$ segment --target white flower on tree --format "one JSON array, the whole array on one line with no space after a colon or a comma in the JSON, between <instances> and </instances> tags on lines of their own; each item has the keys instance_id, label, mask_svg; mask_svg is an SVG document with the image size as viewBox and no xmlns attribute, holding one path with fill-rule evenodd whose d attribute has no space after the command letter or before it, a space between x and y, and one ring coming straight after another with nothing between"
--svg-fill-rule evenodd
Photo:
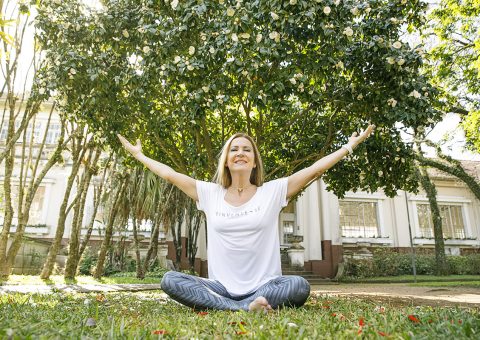
<instances>
[{"instance_id":1,"label":"white flower on tree","mask_svg":"<svg viewBox=\"0 0 480 340\"><path fill-rule=\"evenodd\" d=\"M392 57L387 57L386 59L389 64L395 64L395 59Z\"/></svg>"},{"instance_id":2,"label":"white flower on tree","mask_svg":"<svg viewBox=\"0 0 480 340\"><path fill-rule=\"evenodd\" d=\"M418 99L419 97L420 99L421 95L417 90L413 90L408 96L413 96L413 97Z\"/></svg>"},{"instance_id":3,"label":"white flower on tree","mask_svg":"<svg viewBox=\"0 0 480 340\"><path fill-rule=\"evenodd\" d=\"M397 101L393 98L391 98L387 100L387 104L392 107L395 107L397 105Z\"/></svg>"},{"instance_id":4,"label":"white flower on tree","mask_svg":"<svg viewBox=\"0 0 480 340\"><path fill-rule=\"evenodd\" d=\"M325 6L323 10L324 14L329 15L331 12L331 8L329 6Z\"/></svg>"},{"instance_id":5,"label":"white flower on tree","mask_svg":"<svg viewBox=\"0 0 480 340\"><path fill-rule=\"evenodd\" d=\"M256 35L256 42L259 43L262 41L263 35L259 33L259 34Z\"/></svg>"},{"instance_id":6,"label":"white flower on tree","mask_svg":"<svg viewBox=\"0 0 480 340\"><path fill-rule=\"evenodd\" d=\"M179 1L180 0L173 0L171 3L172 10L173 8L174 10L178 7Z\"/></svg>"},{"instance_id":7,"label":"white flower on tree","mask_svg":"<svg viewBox=\"0 0 480 340\"><path fill-rule=\"evenodd\" d=\"M395 41L392 45L394 48L398 49L402 47L402 43L399 41Z\"/></svg>"},{"instance_id":8,"label":"white flower on tree","mask_svg":"<svg viewBox=\"0 0 480 340\"><path fill-rule=\"evenodd\" d=\"M274 31L269 34L270 39L274 40L275 42L279 42L280 40L280 34L278 32Z\"/></svg>"},{"instance_id":9,"label":"white flower on tree","mask_svg":"<svg viewBox=\"0 0 480 340\"><path fill-rule=\"evenodd\" d=\"M235 14L235 10L231 7L230 6L227 10L227 16L231 17Z\"/></svg>"},{"instance_id":10,"label":"white flower on tree","mask_svg":"<svg viewBox=\"0 0 480 340\"><path fill-rule=\"evenodd\" d=\"M346 27L343 32L343 34L344 34L349 37L351 37L353 35L353 31L351 27Z\"/></svg>"},{"instance_id":11,"label":"white flower on tree","mask_svg":"<svg viewBox=\"0 0 480 340\"><path fill-rule=\"evenodd\" d=\"M278 20L279 18L279 17L276 13L272 12L270 14L273 20Z\"/></svg>"},{"instance_id":12,"label":"white flower on tree","mask_svg":"<svg viewBox=\"0 0 480 340\"><path fill-rule=\"evenodd\" d=\"M195 53L195 47L194 46L190 46L189 49L189 53L190 55L194 55Z\"/></svg>"}]
</instances>

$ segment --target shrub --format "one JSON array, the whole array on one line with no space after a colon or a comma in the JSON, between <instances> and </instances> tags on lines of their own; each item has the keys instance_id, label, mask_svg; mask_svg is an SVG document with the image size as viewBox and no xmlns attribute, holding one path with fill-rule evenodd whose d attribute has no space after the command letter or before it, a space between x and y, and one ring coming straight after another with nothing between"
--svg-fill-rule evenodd
<instances>
[{"instance_id":1,"label":"shrub","mask_svg":"<svg viewBox=\"0 0 480 340\"><path fill-rule=\"evenodd\" d=\"M408 275L413 273L412 264L412 255L408 253L400 253L387 249L379 249L373 252L373 257L364 259L346 258L345 263L344 275L347 277L356 278ZM480 274L480 254L474 254L465 256L446 256L450 274L463 275L476 275ZM421 254L417 254L415 257L416 273L420 275L434 275L436 266L435 255Z\"/></svg>"}]
</instances>

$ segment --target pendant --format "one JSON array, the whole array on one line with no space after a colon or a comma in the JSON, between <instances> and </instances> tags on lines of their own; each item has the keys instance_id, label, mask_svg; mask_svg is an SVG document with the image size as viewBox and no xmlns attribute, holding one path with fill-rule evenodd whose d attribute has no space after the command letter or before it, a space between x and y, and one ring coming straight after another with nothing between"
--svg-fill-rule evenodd
<instances>
[{"instance_id":1,"label":"pendant","mask_svg":"<svg viewBox=\"0 0 480 340\"><path fill-rule=\"evenodd\" d=\"M237 188L237 191L240 193L242 193L244 189L245 188Z\"/></svg>"}]
</instances>

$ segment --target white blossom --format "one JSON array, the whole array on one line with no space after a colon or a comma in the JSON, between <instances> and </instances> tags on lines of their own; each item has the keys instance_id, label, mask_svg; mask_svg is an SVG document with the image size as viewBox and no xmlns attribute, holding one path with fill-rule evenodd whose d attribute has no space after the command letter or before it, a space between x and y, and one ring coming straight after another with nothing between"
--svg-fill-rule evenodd
<instances>
[{"instance_id":1,"label":"white blossom","mask_svg":"<svg viewBox=\"0 0 480 340\"><path fill-rule=\"evenodd\" d=\"M341 61L340 61L334 66L337 68L343 70L344 68L344 63Z\"/></svg>"},{"instance_id":2,"label":"white blossom","mask_svg":"<svg viewBox=\"0 0 480 340\"><path fill-rule=\"evenodd\" d=\"M269 34L270 39L275 40L275 42L279 42L280 40L280 34L278 32L274 31Z\"/></svg>"},{"instance_id":3,"label":"white blossom","mask_svg":"<svg viewBox=\"0 0 480 340\"><path fill-rule=\"evenodd\" d=\"M181 61L181 57L179 56L175 56L174 59L174 63L176 64L180 62Z\"/></svg>"},{"instance_id":4,"label":"white blossom","mask_svg":"<svg viewBox=\"0 0 480 340\"><path fill-rule=\"evenodd\" d=\"M386 59L389 64L395 64L395 59L392 57L387 57Z\"/></svg>"},{"instance_id":5,"label":"white blossom","mask_svg":"<svg viewBox=\"0 0 480 340\"><path fill-rule=\"evenodd\" d=\"M401 66L405 63L405 59L401 58L397 60L397 64L400 66Z\"/></svg>"},{"instance_id":6,"label":"white blossom","mask_svg":"<svg viewBox=\"0 0 480 340\"><path fill-rule=\"evenodd\" d=\"M148 46L144 46L143 49L144 54L145 53L149 53L150 51L150 47Z\"/></svg>"},{"instance_id":7,"label":"white blossom","mask_svg":"<svg viewBox=\"0 0 480 340\"><path fill-rule=\"evenodd\" d=\"M297 0L291 0L289 1L290 5L296 5L297 4Z\"/></svg>"},{"instance_id":8,"label":"white blossom","mask_svg":"<svg viewBox=\"0 0 480 340\"><path fill-rule=\"evenodd\" d=\"M343 32L343 34L344 34L349 37L351 37L353 34L353 32L352 28L348 27L346 27Z\"/></svg>"},{"instance_id":9,"label":"white blossom","mask_svg":"<svg viewBox=\"0 0 480 340\"><path fill-rule=\"evenodd\" d=\"M260 43L263 37L263 35L259 33L259 34L256 35L256 42L259 43Z\"/></svg>"},{"instance_id":10,"label":"white blossom","mask_svg":"<svg viewBox=\"0 0 480 340\"><path fill-rule=\"evenodd\" d=\"M379 177L383 176L383 171L379 170L381 171L378 171L378 176L381 176Z\"/></svg>"},{"instance_id":11,"label":"white blossom","mask_svg":"<svg viewBox=\"0 0 480 340\"><path fill-rule=\"evenodd\" d=\"M335 0L334 3L337 7L340 3L342 1L340 0Z\"/></svg>"},{"instance_id":12,"label":"white blossom","mask_svg":"<svg viewBox=\"0 0 480 340\"><path fill-rule=\"evenodd\" d=\"M248 33L243 33L239 34L239 37L243 39L248 39L250 38L250 34Z\"/></svg>"},{"instance_id":13,"label":"white blossom","mask_svg":"<svg viewBox=\"0 0 480 340\"><path fill-rule=\"evenodd\" d=\"M389 19L391 20L390 21L394 24L398 24L400 22L397 18L393 17Z\"/></svg>"},{"instance_id":14,"label":"white blossom","mask_svg":"<svg viewBox=\"0 0 480 340\"><path fill-rule=\"evenodd\" d=\"M279 18L279 17L276 13L272 12L270 14L273 20L278 20Z\"/></svg>"},{"instance_id":15,"label":"white blossom","mask_svg":"<svg viewBox=\"0 0 480 340\"><path fill-rule=\"evenodd\" d=\"M413 97L418 99L419 97L420 99L421 95L417 90L413 90L408 96L413 96Z\"/></svg>"},{"instance_id":16,"label":"white blossom","mask_svg":"<svg viewBox=\"0 0 480 340\"><path fill-rule=\"evenodd\" d=\"M242 75L247 76L248 75L248 71L247 70L243 70L242 73Z\"/></svg>"},{"instance_id":17,"label":"white blossom","mask_svg":"<svg viewBox=\"0 0 480 340\"><path fill-rule=\"evenodd\" d=\"M215 53L215 49L212 47L210 47L209 51L211 54Z\"/></svg>"},{"instance_id":18,"label":"white blossom","mask_svg":"<svg viewBox=\"0 0 480 340\"><path fill-rule=\"evenodd\" d=\"M232 41L237 42L238 42L238 38L237 34L233 33L231 36Z\"/></svg>"},{"instance_id":19,"label":"white blossom","mask_svg":"<svg viewBox=\"0 0 480 340\"><path fill-rule=\"evenodd\" d=\"M228 57L226 61L230 63L236 60L235 59L234 57L229 57L229 59Z\"/></svg>"},{"instance_id":20,"label":"white blossom","mask_svg":"<svg viewBox=\"0 0 480 340\"><path fill-rule=\"evenodd\" d=\"M219 0L219 4L224 4L224 0Z\"/></svg>"},{"instance_id":21,"label":"white blossom","mask_svg":"<svg viewBox=\"0 0 480 340\"><path fill-rule=\"evenodd\" d=\"M192 70L195 68L191 65L189 65L188 64L187 69L191 71Z\"/></svg>"},{"instance_id":22,"label":"white blossom","mask_svg":"<svg viewBox=\"0 0 480 340\"><path fill-rule=\"evenodd\" d=\"M295 78L290 78L289 81L294 85L297 83Z\"/></svg>"},{"instance_id":23,"label":"white blossom","mask_svg":"<svg viewBox=\"0 0 480 340\"><path fill-rule=\"evenodd\" d=\"M122 35L126 38L130 37L129 36L129 34L127 30L123 30L122 33Z\"/></svg>"},{"instance_id":24,"label":"white blossom","mask_svg":"<svg viewBox=\"0 0 480 340\"><path fill-rule=\"evenodd\" d=\"M210 89L208 86L203 86L202 89L205 93L208 93Z\"/></svg>"},{"instance_id":25,"label":"white blossom","mask_svg":"<svg viewBox=\"0 0 480 340\"><path fill-rule=\"evenodd\" d=\"M231 17L235 14L235 10L231 7L230 6L227 10L227 16Z\"/></svg>"},{"instance_id":26,"label":"white blossom","mask_svg":"<svg viewBox=\"0 0 480 340\"><path fill-rule=\"evenodd\" d=\"M325 6L323 10L324 14L329 15L331 11L331 8L329 6Z\"/></svg>"},{"instance_id":27,"label":"white blossom","mask_svg":"<svg viewBox=\"0 0 480 340\"><path fill-rule=\"evenodd\" d=\"M189 53L190 55L194 55L195 53L195 47L194 46L190 46L189 49Z\"/></svg>"},{"instance_id":28,"label":"white blossom","mask_svg":"<svg viewBox=\"0 0 480 340\"><path fill-rule=\"evenodd\" d=\"M73 68L72 67L69 71L69 72L71 75L75 75L76 74L76 70Z\"/></svg>"},{"instance_id":29,"label":"white blossom","mask_svg":"<svg viewBox=\"0 0 480 340\"><path fill-rule=\"evenodd\" d=\"M365 11L367 14L370 13L371 9L372 8L368 7L365 9Z\"/></svg>"},{"instance_id":30,"label":"white blossom","mask_svg":"<svg viewBox=\"0 0 480 340\"><path fill-rule=\"evenodd\" d=\"M387 100L387 104L392 107L395 107L397 105L397 101L393 98L391 98Z\"/></svg>"},{"instance_id":31,"label":"white blossom","mask_svg":"<svg viewBox=\"0 0 480 340\"><path fill-rule=\"evenodd\" d=\"M359 13L359 9L356 7L354 7L350 10L353 15L358 15Z\"/></svg>"},{"instance_id":32,"label":"white blossom","mask_svg":"<svg viewBox=\"0 0 480 340\"><path fill-rule=\"evenodd\" d=\"M400 41L395 41L392 46L397 49L401 48L402 45Z\"/></svg>"},{"instance_id":33,"label":"white blossom","mask_svg":"<svg viewBox=\"0 0 480 340\"><path fill-rule=\"evenodd\" d=\"M363 98L363 96L364 95L360 94L357 96L357 100L362 100Z\"/></svg>"},{"instance_id":34,"label":"white blossom","mask_svg":"<svg viewBox=\"0 0 480 340\"><path fill-rule=\"evenodd\" d=\"M174 11L177 7L179 3L179 0L174 0L171 2L171 6L173 10L174 8Z\"/></svg>"}]
</instances>

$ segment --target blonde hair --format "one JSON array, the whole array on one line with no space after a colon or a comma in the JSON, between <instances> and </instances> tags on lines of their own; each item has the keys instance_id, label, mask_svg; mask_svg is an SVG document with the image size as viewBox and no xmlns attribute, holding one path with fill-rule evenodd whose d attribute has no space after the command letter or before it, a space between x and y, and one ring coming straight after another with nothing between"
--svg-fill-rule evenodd
<instances>
[{"instance_id":1,"label":"blonde hair","mask_svg":"<svg viewBox=\"0 0 480 340\"><path fill-rule=\"evenodd\" d=\"M217 170L214 177L214 182L215 182L225 188L230 187L232 183L232 179L231 174L229 169L226 165L228 153L232 142L234 139L242 137L250 141L252 145L254 152L254 161L256 166L252 170L250 177L250 183L255 185L259 187L263 185L264 179L264 173L263 164L260 155L259 151L255 142L252 137L244 133L236 133L229 138L225 143L220 154L218 162Z\"/></svg>"}]
</instances>

